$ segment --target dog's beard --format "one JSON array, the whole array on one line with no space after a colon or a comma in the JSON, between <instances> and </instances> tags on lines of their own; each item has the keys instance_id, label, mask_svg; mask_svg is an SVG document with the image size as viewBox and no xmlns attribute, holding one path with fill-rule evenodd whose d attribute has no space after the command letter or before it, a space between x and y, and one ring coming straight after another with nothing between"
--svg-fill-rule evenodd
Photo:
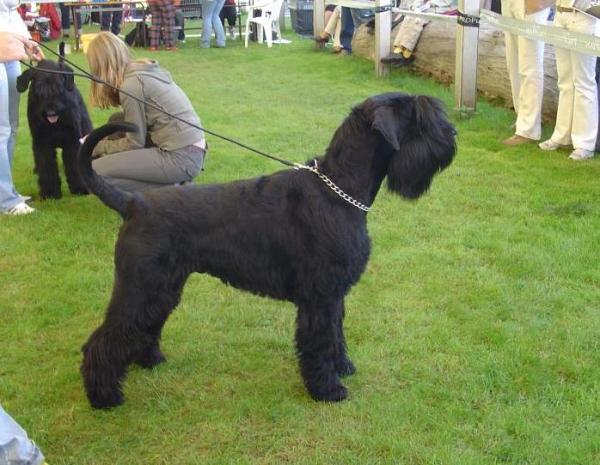
<instances>
[{"instance_id":1,"label":"dog's beard","mask_svg":"<svg viewBox=\"0 0 600 465\"><path fill-rule=\"evenodd\" d=\"M391 161L388 167L387 184L389 189L407 199L416 199L427 192L435 175L449 165L455 152L454 137L441 141L417 139L405 144Z\"/></svg>"}]
</instances>

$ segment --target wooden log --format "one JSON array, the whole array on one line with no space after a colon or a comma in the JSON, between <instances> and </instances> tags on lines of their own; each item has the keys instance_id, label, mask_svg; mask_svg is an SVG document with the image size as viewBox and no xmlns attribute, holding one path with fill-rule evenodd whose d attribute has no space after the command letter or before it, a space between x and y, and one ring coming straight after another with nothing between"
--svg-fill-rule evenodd
<instances>
[{"instance_id":1,"label":"wooden log","mask_svg":"<svg viewBox=\"0 0 600 465\"><path fill-rule=\"evenodd\" d=\"M488 99L513 108L512 97L505 56L504 33L482 23L479 36L477 90ZM442 83L454 83L456 42L456 29L454 25L442 22L431 22L425 26L415 51L415 59L410 68L423 75L432 77ZM547 44L545 48L544 69L544 94L543 111L544 119L554 120L557 111L558 95L557 78L554 51L554 47ZM356 30L352 45L354 54L374 60L374 36L364 24ZM392 30L392 37L396 37L398 26Z\"/></svg>"}]
</instances>

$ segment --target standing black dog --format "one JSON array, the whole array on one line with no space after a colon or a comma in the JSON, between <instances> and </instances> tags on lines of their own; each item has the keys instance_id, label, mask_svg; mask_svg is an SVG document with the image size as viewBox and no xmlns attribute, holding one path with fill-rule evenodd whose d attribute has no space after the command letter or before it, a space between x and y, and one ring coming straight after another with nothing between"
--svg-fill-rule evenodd
<instances>
[{"instance_id":1,"label":"standing black dog","mask_svg":"<svg viewBox=\"0 0 600 465\"><path fill-rule=\"evenodd\" d=\"M82 182L77 170L77 154L80 144L79 139L91 132L92 124L82 97L74 82L73 70L63 63L49 60L42 60L35 69L29 68L17 78L17 90L22 93L29 87L27 116L31 132L35 166L41 198L61 198L61 182L57 162L56 148L62 148L62 159L70 192L74 194L86 194L87 190ZM65 72L72 74L51 74L42 70Z\"/></svg>"},{"instance_id":2,"label":"standing black dog","mask_svg":"<svg viewBox=\"0 0 600 465\"><path fill-rule=\"evenodd\" d=\"M434 175L450 164L455 153L455 130L446 117L440 102L430 97L389 93L370 98L356 107L337 130L325 156L309 163L322 175L306 169L280 171L269 176L219 185L193 185L160 189L134 195L114 189L92 170L90 156L97 141L118 130L133 131L135 127L126 123L106 125L93 132L86 140L79 153L80 172L89 190L124 218L115 250L115 279L112 296L103 324L95 330L83 348L84 357L81 369L89 401L94 408L110 408L123 402L121 384L131 362L148 368L165 361L158 344L163 325L179 301L186 280L192 272L209 273L234 286L258 294L295 303L298 309L296 339L301 374L308 392L315 400L340 401L348 395L339 378L353 373L355 368L347 356L343 327L345 297L364 271L370 252L366 212L358 207L373 202L385 177L390 190L413 200L427 191ZM337 189L325 182L323 175L337 185Z\"/></svg>"}]
</instances>

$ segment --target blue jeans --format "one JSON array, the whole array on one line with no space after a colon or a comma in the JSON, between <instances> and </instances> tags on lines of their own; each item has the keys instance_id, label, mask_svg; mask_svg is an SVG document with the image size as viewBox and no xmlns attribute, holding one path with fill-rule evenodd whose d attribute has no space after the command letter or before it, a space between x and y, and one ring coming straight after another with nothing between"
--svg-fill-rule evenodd
<instances>
[{"instance_id":1,"label":"blue jeans","mask_svg":"<svg viewBox=\"0 0 600 465\"><path fill-rule=\"evenodd\" d=\"M0 63L0 212L4 212L9 210L21 202L21 199L14 186L12 178L12 163L19 118L19 94L16 87L16 81L17 77L20 73L20 66L18 61L11 61L13 62Z\"/></svg>"},{"instance_id":2,"label":"blue jeans","mask_svg":"<svg viewBox=\"0 0 600 465\"><path fill-rule=\"evenodd\" d=\"M351 43L355 29L359 27L360 25L369 21L374 15L373 10L365 9L359 9L344 7L342 7L341 17L342 25L340 36L340 40L342 47L350 53L351 53L352 49Z\"/></svg>"},{"instance_id":3,"label":"blue jeans","mask_svg":"<svg viewBox=\"0 0 600 465\"><path fill-rule=\"evenodd\" d=\"M202 30L201 45L204 48L209 48L210 46L211 35L214 28L216 38L216 45L219 47L225 47L225 33L220 19L219 14L226 0L202 0L203 32Z\"/></svg>"},{"instance_id":4,"label":"blue jeans","mask_svg":"<svg viewBox=\"0 0 600 465\"><path fill-rule=\"evenodd\" d=\"M3 410L0 405L0 463L9 463L17 465L41 465L44 461L44 456L36 445L28 438L27 434L19 424Z\"/></svg>"}]
</instances>

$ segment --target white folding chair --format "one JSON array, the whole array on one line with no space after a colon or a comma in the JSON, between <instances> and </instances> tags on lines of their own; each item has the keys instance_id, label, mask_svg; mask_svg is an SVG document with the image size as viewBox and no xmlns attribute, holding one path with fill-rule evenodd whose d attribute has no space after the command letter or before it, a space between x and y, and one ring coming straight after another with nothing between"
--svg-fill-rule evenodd
<instances>
[{"instance_id":1,"label":"white folding chair","mask_svg":"<svg viewBox=\"0 0 600 465\"><path fill-rule=\"evenodd\" d=\"M265 1L257 0L257 2L249 6L246 22L245 39L245 47L248 48L249 35L251 31L250 24L256 24L257 39L259 43L263 43L263 34L266 38L268 47L272 47L273 39L273 32L275 32L279 40L281 37L279 22L279 16L284 0L269 0ZM260 11L260 15L254 16L254 13Z\"/></svg>"}]
</instances>

